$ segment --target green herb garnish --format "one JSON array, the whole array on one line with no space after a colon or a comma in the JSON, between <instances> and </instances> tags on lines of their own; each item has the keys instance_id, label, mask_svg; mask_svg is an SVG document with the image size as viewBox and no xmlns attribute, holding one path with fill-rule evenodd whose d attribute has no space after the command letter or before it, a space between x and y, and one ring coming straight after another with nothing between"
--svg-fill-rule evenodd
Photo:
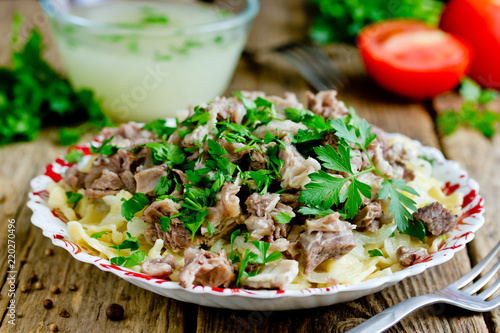
<instances>
[{"instance_id":1,"label":"green herb garnish","mask_svg":"<svg viewBox=\"0 0 500 333\"><path fill-rule=\"evenodd\" d=\"M70 163L77 163L81 161L84 155L83 152L80 151L75 149L73 149L69 151L69 152L65 157L66 161Z\"/></svg>"},{"instance_id":2,"label":"green herb garnish","mask_svg":"<svg viewBox=\"0 0 500 333\"><path fill-rule=\"evenodd\" d=\"M96 232L98 233L93 233L91 236L91 238L99 239L100 238L104 235L110 232L109 230L104 230L106 231Z\"/></svg>"},{"instance_id":3,"label":"green herb garnish","mask_svg":"<svg viewBox=\"0 0 500 333\"><path fill-rule=\"evenodd\" d=\"M486 138L492 138L496 132L496 124L500 119L500 115L493 111L484 108L485 104L489 103L498 98L498 91L491 89L482 90L480 86L470 79L466 78L461 82L460 93L465 101L458 112L454 110L448 110L438 116L436 123L442 134L446 136L452 134L463 125L481 132Z\"/></svg>"},{"instance_id":4,"label":"green herb garnish","mask_svg":"<svg viewBox=\"0 0 500 333\"><path fill-rule=\"evenodd\" d=\"M75 209L78 203L83 197L83 195L82 194L69 191L67 193L66 191L67 200L67 204L73 204L73 207L71 208Z\"/></svg>"},{"instance_id":5,"label":"green herb garnish","mask_svg":"<svg viewBox=\"0 0 500 333\"><path fill-rule=\"evenodd\" d=\"M91 153L96 154L101 154L109 156L116 154L116 153L119 149L119 147L110 144L110 143L114 137L115 136L113 136L103 142L100 147L96 148L95 146L91 145L90 149Z\"/></svg>"},{"instance_id":6,"label":"green herb garnish","mask_svg":"<svg viewBox=\"0 0 500 333\"><path fill-rule=\"evenodd\" d=\"M383 258L384 254L378 249L373 249L375 250L368 250L368 253L370 257L382 256Z\"/></svg>"},{"instance_id":7,"label":"green herb garnish","mask_svg":"<svg viewBox=\"0 0 500 333\"><path fill-rule=\"evenodd\" d=\"M122 199L123 203L121 209L121 214L127 221L131 221L135 214L143 209L150 204L149 198L148 200L143 193L138 193L128 200Z\"/></svg>"},{"instance_id":8,"label":"green herb garnish","mask_svg":"<svg viewBox=\"0 0 500 333\"><path fill-rule=\"evenodd\" d=\"M276 221L281 224L286 224L290 222L292 220L293 216L283 212L279 212L279 213L273 216Z\"/></svg>"}]
</instances>

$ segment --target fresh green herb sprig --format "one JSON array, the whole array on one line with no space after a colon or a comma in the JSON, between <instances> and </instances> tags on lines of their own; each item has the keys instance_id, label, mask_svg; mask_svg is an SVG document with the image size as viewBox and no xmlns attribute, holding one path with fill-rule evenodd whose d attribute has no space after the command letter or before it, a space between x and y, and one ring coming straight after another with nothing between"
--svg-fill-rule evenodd
<instances>
[{"instance_id":1,"label":"fresh green herb sprig","mask_svg":"<svg viewBox=\"0 0 500 333\"><path fill-rule=\"evenodd\" d=\"M178 134L183 140L185 136L193 132L195 128L207 124L210 119L210 114L204 107L196 106L194 110L194 114L190 117L182 122L178 128Z\"/></svg>"},{"instance_id":2,"label":"fresh green herb sprig","mask_svg":"<svg viewBox=\"0 0 500 333\"><path fill-rule=\"evenodd\" d=\"M368 250L368 253L370 257L373 257L382 256L383 258L384 254L378 249L374 249L372 250Z\"/></svg>"},{"instance_id":3,"label":"fresh green herb sprig","mask_svg":"<svg viewBox=\"0 0 500 333\"><path fill-rule=\"evenodd\" d=\"M318 9L318 13L309 32L311 39L317 43L322 44L333 42L345 42L354 44L356 35L365 26L372 23L392 18L412 18L422 20L433 25L437 25L443 7L443 3L437 0L426 0L398 1L395 6L384 0L372 0L368 1L350 0L310 0Z\"/></svg>"},{"instance_id":4,"label":"fresh green herb sprig","mask_svg":"<svg viewBox=\"0 0 500 333\"><path fill-rule=\"evenodd\" d=\"M151 151L153 159L152 160L154 165L166 164L170 168L176 165L182 164L185 160L185 154L179 146L169 143L152 142L139 145L136 147L144 146L148 147Z\"/></svg>"},{"instance_id":5,"label":"fresh green herb sprig","mask_svg":"<svg viewBox=\"0 0 500 333\"><path fill-rule=\"evenodd\" d=\"M160 181L155 185L154 192L156 195L161 196L166 195L171 190L173 181L172 179L168 179L167 176L163 176L165 177L160 177Z\"/></svg>"},{"instance_id":6,"label":"fresh green herb sprig","mask_svg":"<svg viewBox=\"0 0 500 333\"><path fill-rule=\"evenodd\" d=\"M340 207L346 218L353 218L362 204L362 195L371 200L371 187L356 178L361 175L370 172L375 172L385 179L377 199L385 199L390 197L389 214L394 216L394 220L400 232L416 237L425 242L425 230L422 224L412 220L412 211L416 211L416 203L405 195L402 191L418 196L417 192L400 179L393 180L386 177L381 171L376 168L367 151L368 145L376 138L376 134L371 133L371 127L364 119L360 119L352 109L350 117L343 119L330 120L329 125L339 139L338 152L331 146L313 148L324 168L345 173L346 177L337 178L322 170L309 175L311 182L306 185L306 189L300 193L299 201L305 204L306 208L302 207L302 212L315 212L315 207L330 209L335 206ZM350 159L354 152L348 143L355 145L365 154L371 166L355 174L351 168ZM348 180L350 183L345 190L341 191Z\"/></svg>"},{"instance_id":7,"label":"fresh green herb sprig","mask_svg":"<svg viewBox=\"0 0 500 333\"><path fill-rule=\"evenodd\" d=\"M67 200L67 204L73 204L73 207L71 208L75 209L78 203L83 197L83 195L82 194L69 191L67 193L66 191Z\"/></svg>"},{"instance_id":8,"label":"fresh green herb sprig","mask_svg":"<svg viewBox=\"0 0 500 333\"><path fill-rule=\"evenodd\" d=\"M132 237L130 233L127 233L128 238L124 240L121 244L114 245L110 247L118 250L118 256L110 259L110 262L119 266L128 267L132 267L137 265L145 259L145 251L137 251L140 247L139 241L136 237ZM121 250L125 249L129 249L134 252L129 256L121 256Z\"/></svg>"},{"instance_id":9,"label":"fresh green herb sprig","mask_svg":"<svg viewBox=\"0 0 500 333\"><path fill-rule=\"evenodd\" d=\"M466 78L461 82L460 94L465 100L458 112L454 110L448 110L439 115L435 122L443 135L447 136L452 134L463 125L478 131L488 138L492 138L496 132L496 126L500 118L500 114L490 110L484 109L485 105L493 101L498 98L498 91L491 89L482 90L480 86L470 79Z\"/></svg>"},{"instance_id":10,"label":"fresh green herb sprig","mask_svg":"<svg viewBox=\"0 0 500 333\"><path fill-rule=\"evenodd\" d=\"M135 214L143 209L150 204L150 200L144 196L146 195L142 193L136 193L133 197L127 200L122 198L123 203L121 209L121 214L127 221L131 221Z\"/></svg>"},{"instance_id":11,"label":"fresh green herb sprig","mask_svg":"<svg viewBox=\"0 0 500 333\"><path fill-rule=\"evenodd\" d=\"M142 129L152 131L157 134L160 139L161 137L164 141L165 140L176 131L176 127L170 127L166 126L166 120L160 119L158 119L144 125Z\"/></svg>"},{"instance_id":12,"label":"fresh green herb sprig","mask_svg":"<svg viewBox=\"0 0 500 333\"><path fill-rule=\"evenodd\" d=\"M241 92L235 92L234 95L243 103L246 110L246 113L243 119L243 125L247 127L253 127L254 129L259 126L266 125L276 116L276 110L274 104L260 97L258 97L255 101L244 97Z\"/></svg>"},{"instance_id":13,"label":"fresh green herb sprig","mask_svg":"<svg viewBox=\"0 0 500 333\"><path fill-rule=\"evenodd\" d=\"M76 149L71 149L65 157L66 161L70 163L77 163L81 161L84 155L83 152L80 151Z\"/></svg>"},{"instance_id":14,"label":"fresh green herb sprig","mask_svg":"<svg viewBox=\"0 0 500 333\"><path fill-rule=\"evenodd\" d=\"M104 231L93 233L91 236L91 238L98 239L102 237L104 235L110 232L109 230L104 230Z\"/></svg>"},{"instance_id":15,"label":"fresh green herb sprig","mask_svg":"<svg viewBox=\"0 0 500 333\"><path fill-rule=\"evenodd\" d=\"M87 121L96 129L113 124L104 116L99 105L91 91L87 90L76 91L67 80L60 76L43 58L43 43L41 34L36 28L31 31L27 40L24 44L19 35L23 20L20 15L14 15L11 45L13 45L12 62L12 68L0 68L0 146L14 142L23 141L30 141L36 138L42 127L47 124L67 125ZM61 143L67 145L75 143L81 135L83 128L61 130L60 137Z\"/></svg>"},{"instance_id":16,"label":"fresh green herb sprig","mask_svg":"<svg viewBox=\"0 0 500 333\"><path fill-rule=\"evenodd\" d=\"M239 286L241 279L244 275L249 276L253 276L257 275L261 267L268 263L282 258L282 254L278 251L275 251L268 255L267 253L270 245L269 243L262 241L254 241L250 242L258 249L258 254L254 253L247 249L241 259L234 251L234 241L238 235L246 235L245 244L248 240L248 233L241 233L240 229L233 231L231 238L231 251L230 260L234 263L240 262L240 264L236 282L236 286ZM245 270L249 263L253 263L261 266L251 273L245 272Z\"/></svg>"},{"instance_id":17,"label":"fresh green herb sprig","mask_svg":"<svg viewBox=\"0 0 500 333\"><path fill-rule=\"evenodd\" d=\"M114 136L113 136L108 139L107 139L102 143L100 147L96 147L92 145L90 146L90 150L92 154L101 154L109 156L116 154L119 149L120 148L109 143L113 140Z\"/></svg>"}]
</instances>

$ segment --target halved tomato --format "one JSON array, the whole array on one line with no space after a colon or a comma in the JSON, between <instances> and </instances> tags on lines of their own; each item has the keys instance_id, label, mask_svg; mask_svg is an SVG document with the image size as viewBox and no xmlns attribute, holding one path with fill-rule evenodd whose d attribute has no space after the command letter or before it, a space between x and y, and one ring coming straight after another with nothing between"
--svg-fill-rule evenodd
<instances>
[{"instance_id":1,"label":"halved tomato","mask_svg":"<svg viewBox=\"0 0 500 333\"><path fill-rule=\"evenodd\" d=\"M500 63L499 59L500 53L500 1L486 0L452 0L447 5L442 15L440 25L443 30L451 33L464 39L472 46L474 53L474 58L468 75L482 85L488 87L495 88L500 90Z\"/></svg>"},{"instance_id":2,"label":"halved tomato","mask_svg":"<svg viewBox=\"0 0 500 333\"><path fill-rule=\"evenodd\" d=\"M358 36L358 45L368 74L383 87L398 94L415 99L424 99L452 89L458 84L469 68L471 57L470 48L461 41L449 34L418 21L402 19L397 19L379 22L365 27Z\"/></svg>"}]
</instances>

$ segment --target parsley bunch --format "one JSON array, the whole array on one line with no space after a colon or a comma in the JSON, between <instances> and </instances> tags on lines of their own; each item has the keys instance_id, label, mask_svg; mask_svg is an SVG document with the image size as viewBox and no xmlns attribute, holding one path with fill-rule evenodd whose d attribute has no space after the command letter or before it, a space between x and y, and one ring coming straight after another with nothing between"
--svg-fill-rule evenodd
<instances>
[{"instance_id":1,"label":"parsley bunch","mask_svg":"<svg viewBox=\"0 0 500 333\"><path fill-rule=\"evenodd\" d=\"M80 128L63 129L60 133L60 142L67 145L75 143L79 138L82 131L91 127L101 127L111 125L110 121L102 114L101 109L90 90L75 91L69 82L58 74L43 58L43 46L42 37L37 29L32 30L30 36L23 46L20 40L19 31L22 25L22 16L15 15L12 31L12 39L13 51L11 59L12 64L11 68L0 68L0 145L21 141L30 141L36 138L43 125L73 124L84 121L88 121L90 125L86 125Z\"/></svg>"},{"instance_id":2,"label":"parsley bunch","mask_svg":"<svg viewBox=\"0 0 500 333\"><path fill-rule=\"evenodd\" d=\"M487 138L492 138L496 132L496 124L500 119L500 115L493 111L484 108L484 106L498 98L498 91L491 89L482 90L480 86L469 78L465 78L462 82L460 88L460 94L465 100L458 112L449 109L437 117L436 123L442 134L446 136L453 134L460 126L467 126L480 132Z\"/></svg>"},{"instance_id":3,"label":"parsley bunch","mask_svg":"<svg viewBox=\"0 0 500 333\"><path fill-rule=\"evenodd\" d=\"M363 27L369 24L391 18L412 18L419 19L434 25L438 24L443 5L441 2L436 0L416 0L391 2L384 0L371 0L367 1L355 0L311 0L314 6L318 8L318 13L309 32L310 38L315 42L321 44L332 42L345 42L354 44L356 36Z\"/></svg>"}]
</instances>

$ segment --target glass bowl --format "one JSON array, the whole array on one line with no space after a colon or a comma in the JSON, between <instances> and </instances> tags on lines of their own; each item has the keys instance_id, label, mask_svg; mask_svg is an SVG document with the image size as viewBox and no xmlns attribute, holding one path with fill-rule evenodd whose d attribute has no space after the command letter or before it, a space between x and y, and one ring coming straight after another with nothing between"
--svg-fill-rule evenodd
<instances>
[{"instance_id":1,"label":"glass bowl","mask_svg":"<svg viewBox=\"0 0 500 333\"><path fill-rule=\"evenodd\" d=\"M214 1L176 0L129 1L118 0L42 0L42 8L49 16L53 34L70 80L76 89L87 88L93 90L100 101L105 113L114 120L147 122L157 118L176 117L179 110L210 100L224 92L231 78L247 38L250 25L259 9L258 0L218 0Z\"/></svg>"}]
</instances>

